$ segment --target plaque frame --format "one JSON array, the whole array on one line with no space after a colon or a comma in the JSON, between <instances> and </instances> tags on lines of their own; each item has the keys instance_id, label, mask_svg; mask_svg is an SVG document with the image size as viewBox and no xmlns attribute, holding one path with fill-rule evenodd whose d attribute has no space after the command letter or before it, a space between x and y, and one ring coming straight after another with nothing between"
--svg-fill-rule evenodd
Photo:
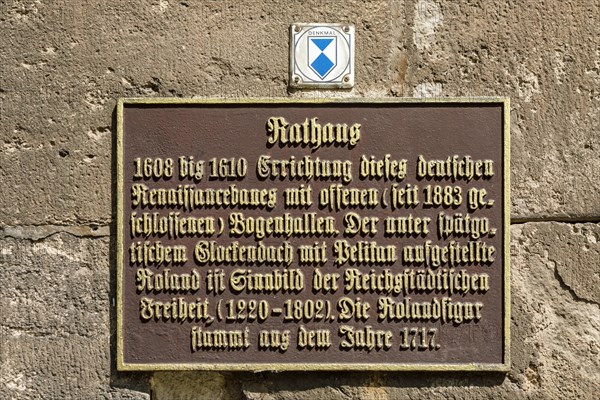
<instances>
[{"instance_id":1,"label":"plaque frame","mask_svg":"<svg viewBox=\"0 0 600 400\"><path fill-rule=\"evenodd\" d=\"M272 372L285 371L475 371L508 372L511 366L510 345L511 300L510 291L510 97L426 98L266 98L122 98L118 99L116 107L116 178L117 236L116 279L117 283L116 302L117 324L116 361L117 371L154 371L183 370ZM122 285L124 260L124 176L123 121L125 105L221 105L234 104L238 105L289 104L317 105L336 104L349 104L400 105L423 104L457 105L479 103L502 105L503 165L503 254L502 258L504 267L503 320L504 337L503 344L503 362L499 363L335 363L328 364L292 363L227 363L219 364L197 363L128 363L124 362L123 321L123 289Z\"/></svg>"}]
</instances>

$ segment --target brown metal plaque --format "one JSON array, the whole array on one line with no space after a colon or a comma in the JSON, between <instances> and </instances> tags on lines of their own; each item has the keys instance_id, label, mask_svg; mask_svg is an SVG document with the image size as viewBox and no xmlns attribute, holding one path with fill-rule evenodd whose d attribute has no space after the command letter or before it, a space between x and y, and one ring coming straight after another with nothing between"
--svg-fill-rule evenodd
<instances>
[{"instance_id":1,"label":"brown metal plaque","mask_svg":"<svg viewBox=\"0 0 600 400\"><path fill-rule=\"evenodd\" d=\"M118 160L118 289L118 368L124 370L190 369L221 370L507 370L509 365L509 191L509 101L503 98L433 100L262 100L240 101L163 99L126 99L119 101L117 142Z\"/></svg>"}]
</instances>

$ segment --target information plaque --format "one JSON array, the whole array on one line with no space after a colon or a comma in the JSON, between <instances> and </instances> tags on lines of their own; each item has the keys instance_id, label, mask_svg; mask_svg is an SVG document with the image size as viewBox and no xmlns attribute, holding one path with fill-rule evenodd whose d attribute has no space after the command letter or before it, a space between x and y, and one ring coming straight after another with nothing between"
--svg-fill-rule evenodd
<instances>
[{"instance_id":1,"label":"information plaque","mask_svg":"<svg viewBox=\"0 0 600 400\"><path fill-rule=\"evenodd\" d=\"M504 98L467 99L265 100L121 99L117 107L117 363L119 370L462 370L507 371L509 366L509 100Z\"/></svg>"}]
</instances>

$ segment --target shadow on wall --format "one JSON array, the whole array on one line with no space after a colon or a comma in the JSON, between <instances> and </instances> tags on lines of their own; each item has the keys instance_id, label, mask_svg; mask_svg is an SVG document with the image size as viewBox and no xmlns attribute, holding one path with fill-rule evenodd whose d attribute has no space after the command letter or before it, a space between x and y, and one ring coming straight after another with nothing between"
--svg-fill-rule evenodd
<instances>
[{"instance_id":1,"label":"shadow on wall","mask_svg":"<svg viewBox=\"0 0 600 400\"><path fill-rule=\"evenodd\" d=\"M363 392L369 392L369 389L384 387L392 389L397 388L407 388L464 387L490 387L501 385L505 378L505 374L496 372L479 372L475 373L467 372L328 372L311 372L291 373L287 372L278 374L272 373L261 373L260 376L248 377L248 381L244 385L244 390L248 392L255 392L259 393L289 391L309 391L330 387L344 388L348 397L353 398Z\"/></svg>"}]
</instances>

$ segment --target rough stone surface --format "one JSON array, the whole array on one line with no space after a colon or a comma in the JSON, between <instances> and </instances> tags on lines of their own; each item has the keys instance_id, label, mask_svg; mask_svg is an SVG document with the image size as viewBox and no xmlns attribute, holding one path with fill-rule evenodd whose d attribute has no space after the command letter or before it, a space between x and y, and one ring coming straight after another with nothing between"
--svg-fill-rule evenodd
<instances>
[{"instance_id":1,"label":"rough stone surface","mask_svg":"<svg viewBox=\"0 0 600 400\"><path fill-rule=\"evenodd\" d=\"M148 394L143 392L148 384L131 382L127 376L116 378L112 376L113 362L111 338L114 325L111 321L111 308L108 238L84 239L62 232L40 240L0 238L0 351L0 399L148 399Z\"/></svg>"},{"instance_id":2,"label":"rough stone surface","mask_svg":"<svg viewBox=\"0 0 600 400\"><path fill-rule=\"evenodd\" d=\"M510 96L512 100L512 214L517 218L586 218L600 215L600 203L594 198L600 189L600 181L592 178L600 168L600 142L597 133L600 123L600 51L595 40L600 34L600 5L594 0L539 3L516 1L499 2L375 1L288 2L280 0L238 2L134 1L99 0L82 2L66 1L52 2L14 1L0 4L0 28L4 39L0 44L2 79L0 94L2 116L0 158L0 176L4 184L17 189L3 193L0 202L0 219L6 224L67 224L108 223L111 219L111 165L113 113L117 98L127 96L243 97L302 96ZM348 21L357 25L357 86L352 92L287 92L288 26L293 21L306 21Z\"/></svg>"},{"instance_id":3,"label":"rough stone surface","mask_svg":"<svg viewBox=\"0 0 600 400\"><path fill-rule=\"evenodd\" d=\"M563 283L571 289L577 298L600 304L600 247L598 243L600 239L600 230L597 225L581 224L563 224L555 227L556 243L548 251L548 258L556 264L557 275Z\"/></svg>"},{"instance_id":4,"label":"rough stone surface","mask_svg":"<svg viewBox=\"0 0 600 400\"><path fill-rule=\"evenodd\" d=\"M516 218L574 218L597 217L600 213L600 203L597 199L600 183L595 177L600 169L600 138L597 133L600 126L600 48L596 39L600 34L600 2L578 0L540 2L518 1L485 2L417 0L405 2L403 12L408 26L405 32L413 37L397 58L395 94L403 96L484 96L505 95L511 97L512 185L512 215Z\"/></svg>"},{"instance_id":5,"label":"rough stone surface","mask_svg":"<svg viewBox=\"0 0 600 400\"><path fill-rule=\"evenodd\" d=\"M600 250L599 243L587 244L587 234L600 235L600 224L529 223L512 227L512 333L512 370L508 377L527 393L535 394L543 398L596 398L600 390L600 302L582 300L574 293L575 289L586 296L585 286L572 279L568 286L561 280L561 270L581 268L590 274L581 279L596 279L600 273L600 263L598 257L592 255ZM560 248L564 253L558 254Z\"/></svg>"},{"instance_id":6,"label":"rough stone surface","mask_svg":"<svg viewBox=\"0 0 600 400\"><path fill-rule=\"evenodd\" d=\"M0 4L0 27L3 39L0 45L2 79L0 94L2 119L0 151L0 178L4 185L18 189L6 192L0 198L0 221L8 225L31 224L67 224L108 223L111 219L111 177L113 114L117 98L142 96L263 97L287 97L288 29L290 23L299 19L310 21L337 20L342 7L346 19L355 23L362 39L357 46L357 75L362 78L356 94L378 88L380 96L387 80L387 60L390 43L389 4L382 2L346 1L326 7L320 2L297 4L284 1L248 1L242 4L236 1L136 1L97 0L82 2L75 1L43 2L14 1Z\"/></svg>"},{"instance_id":7,"label":"rough stone surface","mask_svg":"<svg viewBox=\"0 0 600 400\"><path fill-rule=\"evenodd\" d=\"M200 400L234 400L243 399L242 391L239 383L234 374L226 374L210 372L156 372L151 380L152 392L152 399L159 399Z\"/></svg>"},{"instance_id":8,"label":"rough stone surface","mask_svg":"<svg viewBox=\"0 0 600 400\"><path fill-rule=\"evenodd\" d=\"M352 0L291 2L282 0L247 1L101 0L77 1L6 0L0 2L0 306L0 399L9 399L264 399L555 399L597 399L600 392L600 226L599 178L600 164L600 4L597 0L531 1ZM127 374L115 372L114 313L110 231L114 213L114 109L117 98L138 96L225 97L392 97L495 96L511 96L511 173L512 233L512 369L507 375L450 373L271 373L255 374L181 373ZM346 92L287 91L289 23L314 21L348 21L357 25L356 88ZM567 223L535 222L552 219Z\"/></svg>"}]
</instances>

